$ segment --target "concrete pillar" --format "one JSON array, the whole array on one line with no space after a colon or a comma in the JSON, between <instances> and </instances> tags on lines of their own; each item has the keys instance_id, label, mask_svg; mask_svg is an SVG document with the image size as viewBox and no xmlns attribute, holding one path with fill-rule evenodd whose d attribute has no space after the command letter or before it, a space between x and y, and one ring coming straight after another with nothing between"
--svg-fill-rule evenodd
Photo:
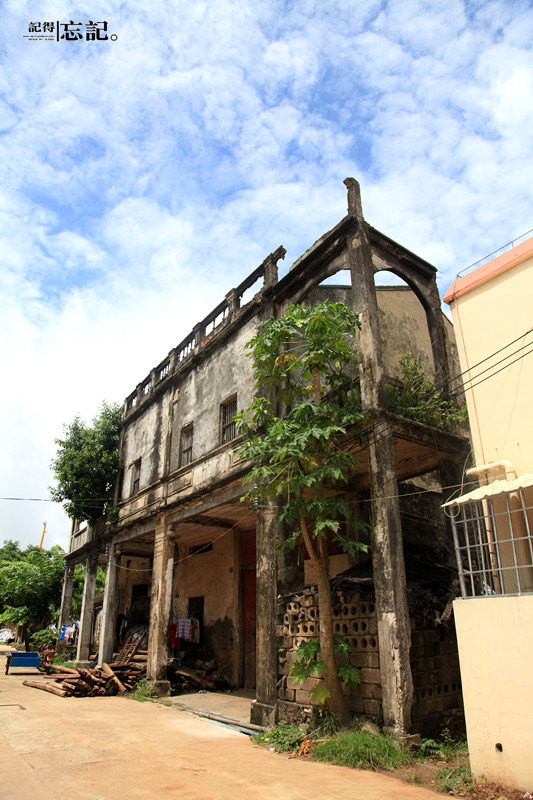
<instances>
[{"instance_id":1,"label":"concrete pillar","mask_svg":"<svg viewBox=\"0 0 533 800\"><path fill-rule=\"evenodd\" d=\"M240 306L240 298L235 288L232 288L226 295L226 299L228 306L228 313L230 318L239 310Z\"/></svg>"},{"instance_id":2,"label":"concrete pillar","mask_svg":"<svg viewBox=\"0 0 533 800\"><path fill-rule=\"evenodd\" d=\"M65 564L62 591L61 605L58 626L57 650L61 650L65 645L64 641L60 641L59 638L61 632L61 628L68 623L69 619L71 601L72 597L74 569L73 565Z\"/></svg>"},{"instance_id":3,"label":"concrete pillar","mask_svg":"<svg viewBox=\"0 0 533 800\"><path fill-rule=\"evenodd\" d=\"M413 686L410 659L411 631L406 589L406 582L398 488L395 473L392 435L378 434L369 445L370 481L372 509L371 544L377 619L384 724L400 734L410 731L413 700Z\"/></svg>"},{"instance_id":4,"label":"concrete pillar","mask_svg":"<svg viewBox=\"0 0 533 800\"><path fill-rule=\"evenodd\" d=\"M77 661L84 661L88 660L90 653L90 648L92 628L94 612L94 603L96 579L98 562L98 556L90 556L86 562L86 570L84 583L77 652Z\"/></svg>"},{"instance_id":5,"label":"concrete pillar","mask_svg":"<svg viewBox=\"0 0 533 800\"><path fill-rule=\"evenodd\" d=\"M395 465L392 433L382 414L386 406L385 385L378 310L371 249L363 216L359 185L352 177L345 180L348 191L348 211L357 222L357 232L347 242L355 310L360 314L362 328L359 337L361 402L363 411L372 415L375 424L373 433L369 437L369 479L372 502L372 523L371 542L377 617L384 723L399 733L405 733L410 729L413 698L413 686L409 655L411 640L407 597L400 511Z\"/></svg>"},{"instance_id":6,"label":"concrete pillar","mask_svg":"<svg viewBox=\"0 0 533 800\"><path fill-rule=\"evenodd\" d=\"M206 330L204 325L198 323L193 327L194 339L194 343L195 351L198 352L202 349L206 336Z\"/></svg>"},{"instance_id":7,"label":"concrete pillar","mask_svg":"<svg viewBox=\"0 0 533 800\"><path fill-rule=\"evenodd\" d=\"M277 509L274 501L263 499L257 512L256 531L256 688L256 700L251 709L251 723L267 726L275 722L275 711L277 696L277 640L276 635L277 591L276 544L278 534L276 521Z\"/></svg>"},{"instance_id":8,"label":"concrete pillar","mask_svg":"<svg viewBox=\"0 0 533 800\"><path fill-rule=\"evenodd\" d=\"M99 645L98 661L98 665L112 661L115 642L118 592L118 570L116 545L112 542L107 545L107 567L105 584Z\"/></svg>"},{"instance_id":9,"label":"concrete pillar","mask_svg":"<svg viewBox=\"0 0 533 800\"><path fill-rule=\"evenodd\" d=\"M269 254L263 263L264 268L263 279L264 277L263 287L266 288L272 286L278 282L278 272L277 261L285 258L286 251L284 247L280 246L277 250Z\"/></svg>"},{"instance_id":10,"label":"concrete pillar","mask_svg":"<svg viewBox=\"0 0 533 800\"><path fill-rule=\"evenodd\" d=\"M300 547L290 548L280 546L286 537L283 529L283 525L281 524L276 526L276 535L275 550L277 566L277 595L285 595L297 592L303 589L305 584L304 573L304 562L303 553Z\"/></svg>"},{"instance_id":11,"label":"concrete pillar","mask_svg":"<svg viewBox=\"0 0 533 800\"><path fill-rule=\"evenodd\" d=\"M167 696L170 692L170 684L167 678L168 646L168 629L170 617L173 581L174 557L174 542L169 536L166 518L160 517L157 522L154 540L154 548L148 650L147 674L159 696Z\"/></svg>"}]
</instances>

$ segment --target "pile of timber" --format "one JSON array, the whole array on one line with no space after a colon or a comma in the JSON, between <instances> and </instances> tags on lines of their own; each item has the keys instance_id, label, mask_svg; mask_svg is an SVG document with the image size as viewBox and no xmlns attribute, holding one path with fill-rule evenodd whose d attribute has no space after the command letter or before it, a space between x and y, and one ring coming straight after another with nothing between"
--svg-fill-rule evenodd
<instances>
[{"instance_id":1,"label":"pile of timber","mask_svg":"<svg viewBox=\"0 0 533 800\"><path fill-rule=\"evenodd\" d=\"M193 666L169 664L169 676L172 686L173 694L195 693L201 690L208 691L218 691L225 690L229 688L228 682L214 671L214 662L210 662L206 663L196 660Z\"/></svg>"},{"instance_id":2,"label":"pile of timber","mask_svg":"<svg viewBox=\"0 0 533 800\"><path fill-rule=\"evenodd\" d=\"M146 667L141 664L131 663L124 665L109 665L104 663L101 667L90 669L77 668L73 669L58 665L53 665L51 669L57 674L49 674L45 681L24 680L22 684L30 687L43 690L62 697L83 697L110 696L130 692L135 686L146 674Z\"/></svg>"}]
</instances>

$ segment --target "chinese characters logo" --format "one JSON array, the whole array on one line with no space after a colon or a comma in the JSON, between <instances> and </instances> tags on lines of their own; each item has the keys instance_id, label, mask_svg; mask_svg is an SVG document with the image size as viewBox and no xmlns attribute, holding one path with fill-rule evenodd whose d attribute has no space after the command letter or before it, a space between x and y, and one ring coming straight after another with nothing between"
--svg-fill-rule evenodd
<instances>
[{"instance_id":1,"label":"chinese characters logo","mask_svg":"<svg viewBox=\"0 0 533 800\"><path fill-rule=\"evenodd\" d=\"M22 37L34 41L66 41L70 42L77 41L116 41L118 37L115 33L108 34L108 21L94 21L90 20L86 23L71 21L67 23L56 21L32 22L28 22L28 33Z\"/></svg>"}]
</instances>

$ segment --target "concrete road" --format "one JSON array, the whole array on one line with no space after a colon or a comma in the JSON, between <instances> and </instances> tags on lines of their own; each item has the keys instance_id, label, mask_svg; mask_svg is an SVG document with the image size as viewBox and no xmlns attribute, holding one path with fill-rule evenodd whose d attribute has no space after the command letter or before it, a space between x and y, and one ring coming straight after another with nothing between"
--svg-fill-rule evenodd
<instances>
[{"instance_id":1,"label":"concrete road","mask_svg":"<svg viewBox=\"0 0 533 800\"><path fill-rule=\"evenodd\" d=\"M5 673L5 657L0 656L0 799L5 800L123 800L127 798L148 798L186 800L408 800L436 800L441 795L376 774L289 758L258 747L246 735L178 708L137 702L126 697L94 698L62 698L21 685L26 676Z\"/></svg>"}]
</instances>

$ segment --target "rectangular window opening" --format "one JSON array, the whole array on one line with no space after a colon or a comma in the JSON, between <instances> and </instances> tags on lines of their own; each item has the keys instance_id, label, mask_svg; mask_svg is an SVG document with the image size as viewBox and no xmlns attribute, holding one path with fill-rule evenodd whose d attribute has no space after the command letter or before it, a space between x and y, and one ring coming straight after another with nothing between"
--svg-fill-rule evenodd
<instances>
[{"instance_id":1,"label":"rectangular window opening","mask_svg":"<svg viewBox=\"0 0 533 800\"><path fill-rule=\"evenodd\" d=\"M131 494L134 495L139 492L140 485L141 463L141 459L138 459L133 463L132 468L132 475Z\"/></svg>"},{"instance_id":2,"label":"rectangular window opening","mask_svg":"<svg viewBox=\"0 0 533 800\"><path fill-rule=\"evenodd\" d=\"M223 403L221 405L221 440L222 444L229 442L236 438L237 433L236 428L236 424L233 418L237 413L237 395L234 395Z\"/></svg>"},{"instance_id":3,"label":"rectangular window opening","mask_svg":"<svg viewBox=\"0 0 533 800\"><path fill-rule=\"evenodd\" d=\"M190 548L190 555L194 555L211 552L213 551L213 542L202 543L204 544L192 545Z\"/></svg>"},{"instance_id":4,"label":"rectangular window opening","mask_svg":"<svg viewBox=\"0 0 533 800\"><path fill-rule=\"evenodd\" d=\"M181 432L180 445L180 466L184 466L191 463L193 459L193 447L194 427L192 423L183 428Z\"/></svg>"}]
</instances>

